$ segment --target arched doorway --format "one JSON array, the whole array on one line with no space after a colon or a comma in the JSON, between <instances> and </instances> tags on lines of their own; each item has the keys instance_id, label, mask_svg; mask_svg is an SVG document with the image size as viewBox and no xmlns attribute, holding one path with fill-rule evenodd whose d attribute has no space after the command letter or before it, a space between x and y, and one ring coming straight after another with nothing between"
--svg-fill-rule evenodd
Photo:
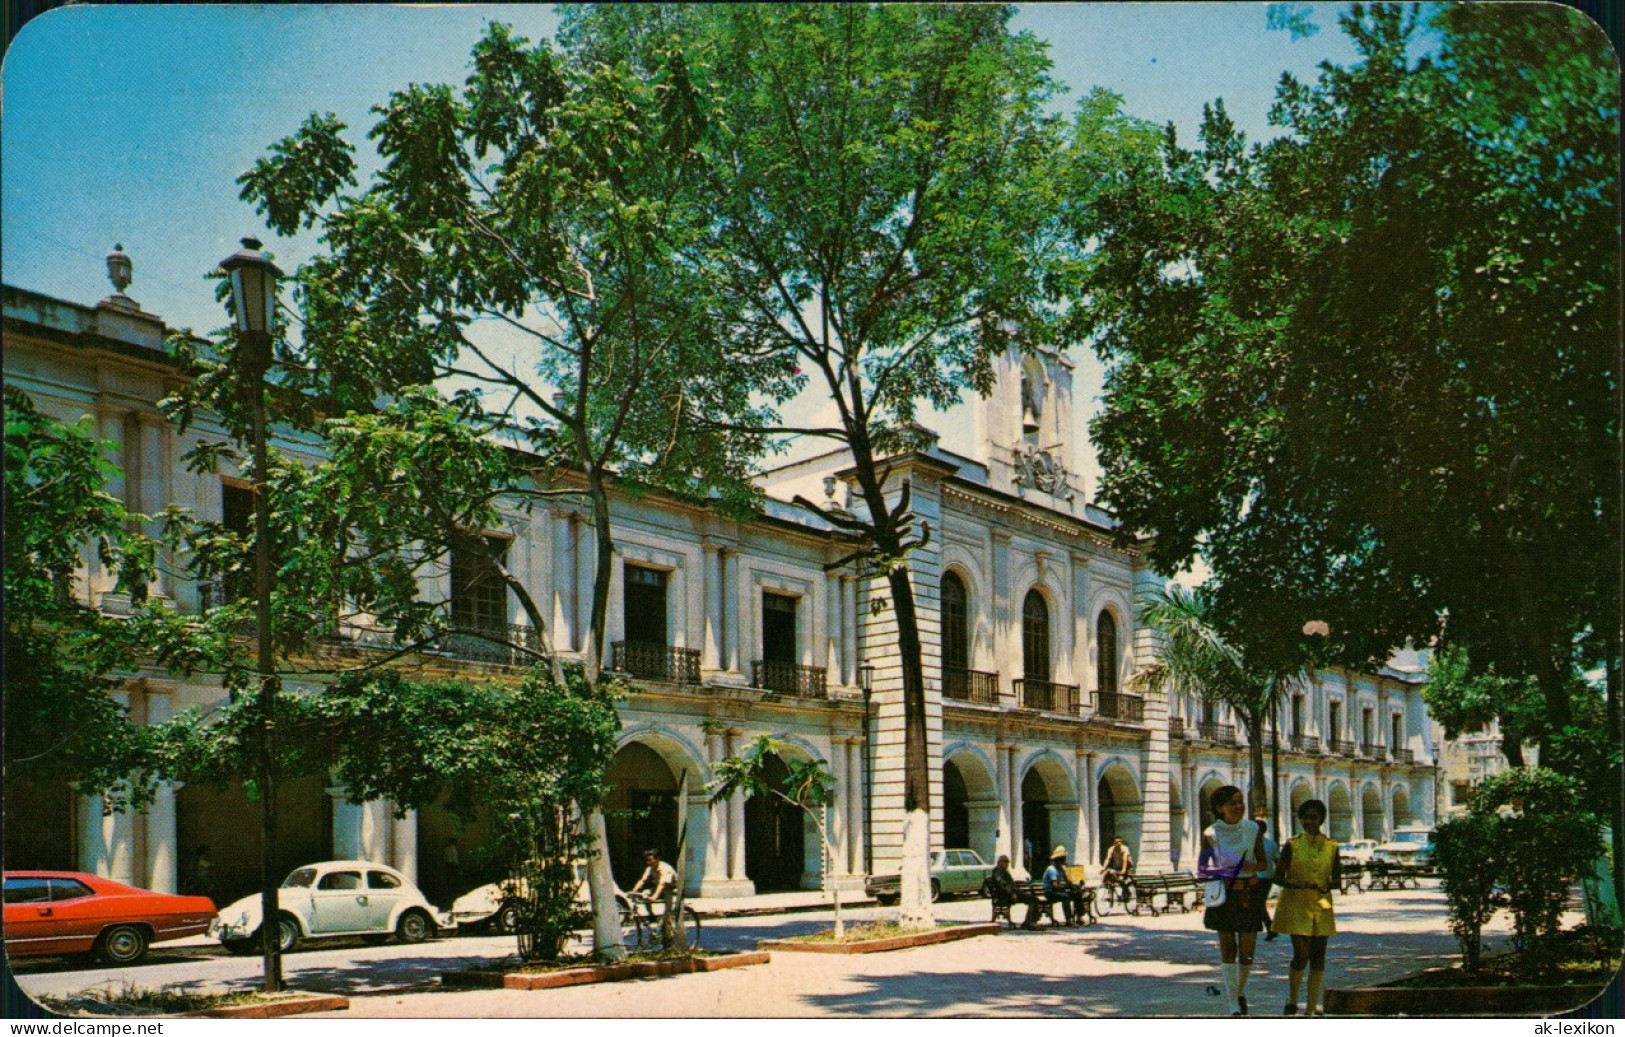
<instances>
[{"instance_id":1,"label":"arched doorway","mask_svg":"<svg viewBox=\"0 0 1625 1037\"><path fill-rule=\"evenodd\" d=\"M757 893L801 890L807 845L804 828L808 822L803 811L775 796L759 795L748 798L745 807L746 839L745 851L747 876L753 881ZM764 765L764 778L770 786L781 787L788 776L788 768L776 754L769 754Z\"/></svg>"},{"instance_id":2,"label":"arched doorway","mask_svg":"<svg viewBox=\"0 0 1625 1037\"><path fill-rule=\"evenodd\" d=\"M635 884L643 871L643 852L650 847L659 850L664 860L675 865L678 833L677 814L678 780L662 755L648 745L634 741L623 746L616 754L607 775L611 790L603 803L611 867L617 884L626 890Z\"/></svg>"},{"instance_id":3,"label":"arched doorway","mask_svg":"<svg viewBox=\"0 0 1625 1037\"><path fill-rule=\"evenodd\" d=\"M1340 782L1332 784L1328 790L1328 834L1334 841L1347 842L1353 840L1353 811L1349 790Z\"/></svg>"},{"instance_id":4,"label":"arched doorway","mask_svg":"<svg viewBox=\"0 0 1625 1037\"><path fill-rule=\"evenodd\" d=\"M1116 838L1122 838L1136 859L1139 855L1142 824L1142 804L1138 788L1130 771L1122 763L1114 763L1103 771L1097 788L1100 834L1099 848L1102 859Z\"/></svg>"},{"instance_id":5,"label":"arched doorway","mask_svg":"<svg viewBox=\"0 0 1625 1037\"><path fill-rule=\"evenodd\" d=\"M1072 857L1076 841L1077 801L1070 774L1055 756L1044 753L1032 761L1023 777L1021 785L1023 849L1032 848L1028 874L1041 875L1047 866L1052 850L1059 845Z\"/></svg>"},{"instance_id":6,"label":"arched doorway","mask_svg":"<svg viewBox=\"0 0 1625 1037\"><path fill-rule=\"evenodd\" d=\"M249 800L240 782L188 783L175 794L177 859L182 889L193 889L191 869L199 847L208 845L210 897L220 906L260 889L262 844L259 801ZM333 858L333 805L322 776L283 779L276 785L276 860L273 872L278 882L296 867Z\"/></svg>"},{"instance_id":7,"label":"arched doorway","mask_svg":"<svg viewBox=\"0 0 1625 1037\"><path fill-rule=\"evenodd\" d=\"M962 750L945 759L943 787L944 848L969 848L977 852L983 860L992 863L996 857L999 803L996 789L989 771L982 759L972 752Z\"/></svg>"},{"instance_id":8,"label":"arched doorway","mask_svg":"<svg viewBox=\"0 0 1625 1037\"><path fill-rule=\"evenodd\" d=\"M1204 831L1213 824L1217 816L1212 808L1211 799L1213 793L1226 784L1222 779L1215 775L1205 779L1200 787L1197 807L1199 814L1199 832Z\"/></svg>"},{"instance_id":9,"label":"arched doorway","mask_svg":"<svg viewBox=\"0 0 1625 1037\"><path fill-rule=\"evenodd\" d=\"M1283 827L1288 837L1293 834L1297 834L1303 830L1297 819L1300 806L1313 797L1312 790L1307 782L1300 780L1292 785L1289 795L1290 808L1288 817L1283 819ZM1278 841L1284 844L1285 839L1277 835Z\"/></svg>"},{"instance_id":10,"label":"arched doorway","mask_svg":"<svg viewBox=\"0 0 1625 1037\"><path fill-rule=\"evenodd\" d=\"M1042 594L1035 587L1027 593L1023 608L1023 675L1025 679L1048 683L1051 676L1051 636L1048 606Z\"/></svg>"},{"instance_id":11,"label":"arched doorway","mask_svg":"<svg viewBox=\"0 0 1625 1037\"><path fill-rule=\"evenodd\" d=\"M1381 843L1389 841L1390 836L1387 828L1385 815L1380 795L1374 785L1367 784L1362 791L1362 809L1363 837Z\"/></svg>"}]
</instances>

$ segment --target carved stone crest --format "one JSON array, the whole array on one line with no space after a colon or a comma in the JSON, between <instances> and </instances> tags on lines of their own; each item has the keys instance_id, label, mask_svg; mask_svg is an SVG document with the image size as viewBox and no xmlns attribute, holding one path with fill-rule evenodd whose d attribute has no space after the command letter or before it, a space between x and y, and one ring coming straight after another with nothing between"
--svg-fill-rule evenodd
<instances>
[{"instance_id":1,"label":"carved stone crest","mask_svg":"<svg viewBox=\"0 0 1625 1037\"><path fill-rule=\"evenodd\" d=\"M1016 474L1015 481L1018 486L1029 487L1059 497L1065 497L1069 491L1067 470L1048 452L1032 448L1017 451L1015 459Z\"/></svg>"}]
</instances>

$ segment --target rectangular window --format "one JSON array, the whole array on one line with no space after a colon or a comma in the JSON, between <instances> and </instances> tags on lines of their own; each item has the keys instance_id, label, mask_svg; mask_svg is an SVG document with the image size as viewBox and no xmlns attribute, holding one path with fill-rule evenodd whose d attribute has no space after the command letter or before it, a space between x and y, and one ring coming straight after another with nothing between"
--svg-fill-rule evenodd
<instances>
[{"instance_id":1,"label":"rectangular window","mask_svg":"<svg viewBox=\"0 0 1625 1037\"><path fill-rule=\"evenodd\" d=\"M1390 747L1395 749L1404 748L1403 723L1403 715L1399 713L1393 713L1391 719L1391 736Z\"/></svg>"},{"instance_id":2,"label":"rectangular window","mask_svg":"<svg viewBox=\"0 0 1625 1037\"><path fill-rule=\"evenodd\" d=\"M1374 719L1374 710L1368 707L1362 711L1362 740L1365 744L1370 745L1375 743Z\"/></svg>"},{"instance_id":3,"label":"rectangular window","mask_svg":"<svg viewBox=\"0 0 1625 1037\"><path fill-rule=\"evenodd\" d=\"M667 594L668 572L629 564L624 567L625 589L623 615L626 641L661 646L667 646Z\"/></svg>"},{"instance_id":4,"label":"rectangular window","mask_svg":"<svg viewBox=\"0 0 1625 1037\"><path fill-rule=\"evenodd\" d=\"M1291 724L1290 728L1292 737L1299 738L1303 736L1305 697L1301 693L1293 696L1291 704Z\"/></svg>"},{"instance_id":5,"label":"rectangular window","mask_svg":"<svg viewBox=\"0 0 1625 1037\"><path fill-rule=\"evenodd\" d=\"M222 482L222 524L227 531L239 537L247 544L251 544L254 536L254 496L252 487L236 483ZM244 556L238 569L226 575L221 585L221 605L251 597L255 592L253 555L251 546Z\"/></svg>"},{"instance_id":6,"label":"rectangular window","mask_svg":"<svg viewBox=\"0 0 1625 1037\"><path fill-rule=\"evenodd\" d=\"M1328 720L1329 738L1335 742L1341 742L1343 735L1341 728L1341 701L1334 700L1328 703Z\"/></svg>"},{"instance_id":7,"label":"rectangular window","mask_svg":"<svg viewBox=\"0 0 1625 1037\"><path fill-rule=\"evenodd\" d=\"M767 662L798 663L796 619L799 598L764 591L762 604L763 610L762 630L763 636L762 659Z\"/></svg>"},{"instance_id":8,"label":"rectangular window","mask_svg":"<svg viewBox=\"0 0 1625 1037\"><path fill-rule=\"evenodd\" d=\"M508 591L493 562L505 563L509 542L502 537L483 537L489 555L473 543L453 545L451 553L451 608L453 625L460 630L505 631L509 624Z\"/></svg>"}]
</instances>

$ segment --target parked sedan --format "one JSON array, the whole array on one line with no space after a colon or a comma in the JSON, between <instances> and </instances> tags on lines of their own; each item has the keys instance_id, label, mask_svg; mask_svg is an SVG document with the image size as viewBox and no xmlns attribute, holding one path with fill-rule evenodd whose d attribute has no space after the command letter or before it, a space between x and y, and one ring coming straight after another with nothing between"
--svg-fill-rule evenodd
<instances>
[{"instance_id":1,"label":"parked sedan","mask_svg":"<svg viewBox=\"0 0 1625 1037\"><path fill-rule=\"evenodd\" d=\"M1410 865L1425 865L1431 863L1435 848L1432 828L1421 825L1406 825L1395 830L1393 840L1374 847L1373 856L1374 861Z\"/></svg>"},{"instance_id":2,"label":"parked sedan","mask_svg":"<svg viewBox=\"0 0 1625 1037\"><path fill-rule=\"evenodd\" d=\"M435 934L437 924L448 929L454 924L430 904L413 884L396 870L370 862L349 860L324 862L295 869L280 886L278 901L281 914L278 930L279 945L284 953L293 950L303 938L358 937L379 943L393 935L404 943L419 943ZM234 953L253 953L260 945L262 898L257 894L242 898L222 910L210 934Z\"/></svg>"},{"instance_id":3,"label":"parked sedan","mask_svg":"<svg viewBox=\"0 0 1625 1037\"><path fill-rule=\"evenodd\" d=\"M1363 839L1339 844L1339 854L1342 859L1349 862L1363 864L1368 863L1372 858L1377 844L1374 840Z\"/></svg>"},{"instance_id":4,"label":"parked sedan","mask_svg":"<svg viewBox=\"0 0 1625 1037\"><path fill-rule=\"evenodd\" d=\"M930 866L932 899L936 900L942 896L962 893L979 894L984 880L991 874L992 866L983 861L975 851L970 849L947 849L933 853ZM865 881L865 892L883 904L895 904L900 897L900 875L872 875Z\"/></svg>"},{"instance_id":5,"label":"parked sedan","mask_svg":"<svg viewBox=\"0 0 1625 1037\"><path fill-rule=\"evenodd\" d=\"M5 872L3 880L4 945L7 955L14 957L94 953L109 965L130 965L141 961L152 942L205 934L215 918L215 906L207 897L174 895L137 888L91 874L51 871Z\"/></svg>"}]
</instances>

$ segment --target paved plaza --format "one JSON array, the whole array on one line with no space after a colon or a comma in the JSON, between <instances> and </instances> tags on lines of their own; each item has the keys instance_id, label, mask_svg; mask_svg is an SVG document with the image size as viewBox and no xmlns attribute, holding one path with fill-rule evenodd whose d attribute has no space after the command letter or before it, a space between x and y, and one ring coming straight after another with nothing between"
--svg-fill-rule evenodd
<instances>
[{"instance_id":1,"label":"paved plaza","mask_svg":"<svg viewBox=\"0 0 1625 1037\"><path fill-rule=\"evenodd\" d=\"M776 953L768 965L703 974L543 991L441 990L437 978L443 971L487 963L512 952L512 938L460 936L415 947L340 945L301 951L287 958L287 978L294 987L351 995L350 1017L561 1017L1120 1016L1212 1016L1228 1014L1221 996L1215 943L1195 912L1158 917L1113 915L1092 928L1016 931L931 947L859 957ZM1443 898L1436 888L1355 894L1338 899L1340 933L1330 947L1327 987L1377 981L1456 959L1456 945L1447 931ZM156 955L154 965L97 973L43 967L18 978L29 992L65 994L112 979L144 986L177 985L202 989L252 981L258 959L226 957L213 948L196 946ZM711 918L704 931L706 949L753 949L757 939L809 933L829 925L825 912ZM1256 1014L1280 1012L1291 943L1284 938L1260 944L1248 996ZM965 900L937 905L942 920L983 921L989 912L986 900ZM1492 950L1506 946L1506 919L1496 918L1488 942ZM847 912L851 921L884 917L885 909L866 907Z\"/></svg>"}]
</instances>

